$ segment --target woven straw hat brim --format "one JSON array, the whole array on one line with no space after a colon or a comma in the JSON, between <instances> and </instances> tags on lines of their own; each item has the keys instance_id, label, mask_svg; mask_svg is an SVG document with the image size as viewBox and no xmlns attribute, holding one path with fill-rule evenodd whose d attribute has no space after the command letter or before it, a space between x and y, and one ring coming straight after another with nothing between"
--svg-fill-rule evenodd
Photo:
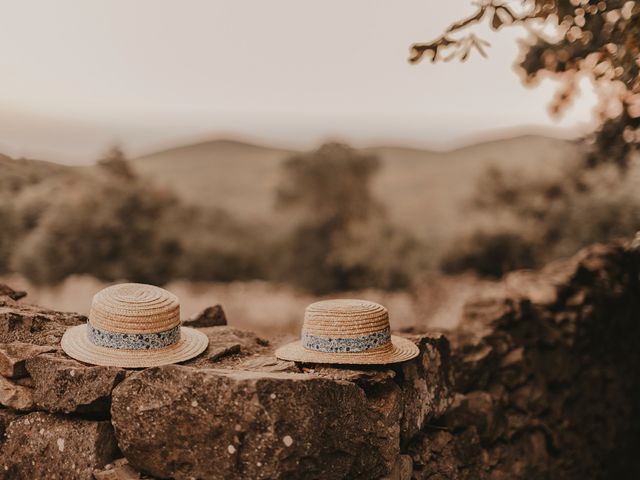
<instances>
[{"instance_id":1,"label":"woven straw hat brim","mask_svg":"<svg viewBox=\"0 0 640 480\"><path fill-rule=\"evenodd\" d=\"M282 360L310 363L357 365L379 365L403 362L415 358L419 353L419 349L416 344L406 338L395 336L391 336L392 348L382 351L371 351L344 353L322 352L303 348L301 340L293 342L283 346L276 350L276 357Z\"/></svg>"},{"instance_id":2,"label":"woven straw hat brim","mask_svg":"<svg viewBox=\"0 0 640 480\"><path fill-rule=\"evenodd\" d=\"M167 347L157 349L139 350L119 349L96 346L89 341L86 330L87 324L70 327L65 333L61 341L62 348L67 355L82 362L102 366L115 366L125 368L143 368L176 363L188 360L202 353L208 347L208 337L203 333L190 327L181 327L180 340L176 343Z\"/></svg>"}]
</instances>

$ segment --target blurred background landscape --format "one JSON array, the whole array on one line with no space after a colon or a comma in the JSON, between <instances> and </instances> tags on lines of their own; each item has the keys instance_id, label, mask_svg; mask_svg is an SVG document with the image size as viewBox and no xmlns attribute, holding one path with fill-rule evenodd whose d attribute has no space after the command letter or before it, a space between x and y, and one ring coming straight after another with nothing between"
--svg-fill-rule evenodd
<instances>
[{"instance_id":1,"label":"blurred background landscape","mask_svg":"<svg viewBox=\"0 0 640 480\"><path fill-rule=\"evenodd\" d=\"M92 295L106 284L125 280L163 285L181 298L185 317L213 303L223 303L232 324L269 334L297 331L305 304L324 296L363 297L389 306L394 328L451 327L468 297L509 287L504 277L514 270L539 268L594 242L630 236L640 228L640 180L635 147L638 141L638 46L620 34L638 35L632 27L617 24L637 16L635 2L547 2L567 11L543 11L533 19L542 30L550 24L564 34L544 44L515 17L546 2L525 2L515 11L490 1L483 4L490 22L476 26L493 44L464 62L409 65L407 53L414 42L435 37L476 8L464 0L434 8L430 2L407 2L403 7L359 2L346 6L336 2L307 8L283 0L266 7L244 1L235 6L198 1L183 9L171 2L95 3L92 7L65 0L47 16L47 6L1 4L15 20L3 34L1 72L7 83L0 99L0 281L29 291L30 300L50 307L87 313ZM33 22L38 34L17 42L14 30L22 22ZM413 62L426 54L438 55L435 42L412 49ZM603 95L600 86L604 83L626 85L625 94ZM234 33L221 26L231 17L247 19ZM575 28L595 33L582 42ZM462 45L463 61L476 41ZM587 69L586 58L594 52L600 55ZM265 42L258 55L254 41ZM514 23L507 34L501 24Z\"/></svg>"}]
</instances>

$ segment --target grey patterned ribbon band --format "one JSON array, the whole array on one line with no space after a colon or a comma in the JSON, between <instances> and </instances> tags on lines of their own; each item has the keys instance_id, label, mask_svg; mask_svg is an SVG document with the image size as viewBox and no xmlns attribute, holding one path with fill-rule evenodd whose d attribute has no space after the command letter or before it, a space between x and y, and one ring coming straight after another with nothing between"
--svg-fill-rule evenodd
<instances>
[{"instance_id":1,"label":"grey patterned ribbon band","mask_svg":"<svg viewBox=\"0 0 640 480\"><path fill-rule=\"evenodd\" d=\"M152 333L132 333L110 332L97 329L87 322L87 334L91 343L98 346L117 349L123 349L140 350L161 348L169 346L179 341L180 337L180 327L179 325L169 330Z\"/></svg>"},{"instance_id":2,"label":"grey patterned ribbon band","mask_svg":"<svg viewBox=\"0 0 640 480\"><path fill-rule=\"evenodd\" d=\"M391 340L389 326L383 330L354 338L328 338L312 335L305 332L302 333L302 343L303 347L308 349L323 352L332 353L342 352L340 353L361 352L376 348L386 344Z\"/></svg>"}]
</instances>

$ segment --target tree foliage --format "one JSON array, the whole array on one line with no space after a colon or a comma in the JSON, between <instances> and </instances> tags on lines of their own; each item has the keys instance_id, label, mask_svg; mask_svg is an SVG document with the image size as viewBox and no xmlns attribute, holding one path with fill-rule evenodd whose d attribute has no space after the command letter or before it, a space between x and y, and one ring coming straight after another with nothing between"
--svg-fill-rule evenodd
<instances>
[{"instance_id":1,"label":"tree foliage","mask_svg":"<svg viewBox=\"0 0 640 480\"><path fill-rule=\"evenodd\" d=\"M481 275L496 277L515 269L536 267L555 259L571 255L586 245L628 236L633 232L640 230L640 196L637 191L640 172L636 167L624 176L616 165L606 164L585 170L579 177L579 181L566 182L566 179L576 171L576 165L568 164L554 174L534 177L519 172L490 168L479 178L475 194L472 200L476 213L500 220L489 230L478 229L469 236L458 241L442 262L443 270L452 274L469 269Z\"/></svg>"},{"instance_id":2,"label":"tree foliage","mask_svg":"<svg viewBox=\"0 0 640 480\"><path fill-rule=\"evenodd\" d=\"M417 242L409 235L390 224L382 207L372 193L371 181L381 165L377 157L360 153L345 145L332 143L322 146L312 153L296 155L285 162L283 180L277 191L277 206L294 218L292 229L281 248L283 260L281 277L319 293L369 287L392 288L404 287L411 282L413 268L419 268Z\"/></svg>"},{"instance_id":3,"label":"tree foliage","mask_svg":"<svg viewBox=\"0 0 640 480\"><path fill-rule=\"evenodd\" d=\"M293 214L304 214L305 222L312 224L328 223L340 229L354 221L365 221L372 216L381 213L381 206L373 196L371 190L371 180L380 168L380 161L376 156L361 154L346 145L329 142L310 154L295 155L284 163L284 178L276 192L276 206Z\"/></svg>"},{"instance_id":4,"label":"tree foliage","mask_svg":"<svg viewBox=\"0 0 640 480\"><path fill-rule=\"evenodd\" d=\"M89 274L107 281L126 279L143 282L164 283L169 279L180 251L178 239L169 230L162 228L167 214L175 205L176 199L171 195L144 185L101 178L95 179L85 178L51 198L45 207L40 204L38 217L33 227L25 232L13 255L13 268L37 283L57 283L72 274ZM25 218L27 213L22 213L20 217Z\"/></svg>"},{"instance_id":5,"label":"tree foliage","mask_svg":"<svg viewBox=\"0 0 640 480\"><path fill-rule=\"evenodd\" d=\"M0 232L0 272L11 271L21 273L35 283L54 284L73 274L87 274L106 281L125 280L161 284L175 278L188 278L194 280L231 280L260 277L264 275L255 233L219 209L194 207L183 204L172 192L149 183L136 175L123 152L116 147L99 161L95 170L70 170L56 176L35 178L29 168L16 169L13 181L3 190L0 183L0 221L4 225Z\"/></svg>"},{"instance_id":6,"label":"tree foliage","mask_svg":"<svg viewBox=\"0 0 640 480\"><path fill-rule=\"evenodd\" d=\"M455 247L442 260L442 269L445 273L456 274L466 271L472 271L480 276L498 278L511 271L518 269L536 267L539 263L539 258L536 246L530 239L526 238L520 233L512 231L487 232L479 230L473 233L468 237L456 243Z\"/></svg>"},{"instance_id":7,"label":"tree foliage","mask_svg":"<svg viewBox=\"0 0 640 480\"><path fill-rule=\"evenodd\" d=\"M640 2L620 0L525 0L518 2L489 0L481 3L472 15L451 25L441 36L431 42L414 44L411 48L410 61L415 63L427 57L433 62L455 59L466 60L474 49L484 56L488 44L473 32L473 24L486 21L495 30L516 25L524 26L530 33L530 38L521 44L521 56L519 63L526 83L532 84L545 73L554 75L561 80L561 88L551 104L551 112L558 115L570 103L577 91L576 86L580 75L586 75L592 79L600 97L599 113L602 123L591 139L594 147L586 158L588 168L610 161L625 169L633 152L638 150L640 140ZM547 33L549 25L554 30L552 34Z\"/></svg>"},{"instance_id":8,"label":"tree foliage","mask_svg":"<svg viewBox=\"0 0 640 480\"><path fill-rule=\"evenodd\" d=\"M97 164L99 168L103 169L111 174L122 178L126 180L134 180L135 174L121 147L116 145L109 149L105 156L98 160Z\"/></svg>"}]
</instances>

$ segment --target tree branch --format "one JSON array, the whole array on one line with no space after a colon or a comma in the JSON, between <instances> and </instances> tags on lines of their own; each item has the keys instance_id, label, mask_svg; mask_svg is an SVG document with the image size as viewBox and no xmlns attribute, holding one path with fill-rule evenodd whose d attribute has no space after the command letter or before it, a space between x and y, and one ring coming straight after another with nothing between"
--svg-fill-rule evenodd
<instances>
[{"instance_id":1,"label":"tree branch","mask_svg":"<svg viewBox=\"0 0 640 480\"><path fill-rule=\"evenodd\" d=\"M462 61L466 60L472 47L476 48L482 56L486 56L483 47L489 44L472 33L458 38L453 37L450 35L465 29L475 23L479 23L487 13L491 13L491 26L495 31L505 25L511 25L524 22L535 17L531 13L520 16L516 15L502 0L492 0L478 6L477 11L472 15L450 25L440 37L430 43L416 43L411 46L409 60L412 64L419 62L428 53L432 54L430 59L432 63L442 59L446 61L458 56ZM442 51L453 49L453 53L444 57Z\"/></svg>"}]
</instances>

